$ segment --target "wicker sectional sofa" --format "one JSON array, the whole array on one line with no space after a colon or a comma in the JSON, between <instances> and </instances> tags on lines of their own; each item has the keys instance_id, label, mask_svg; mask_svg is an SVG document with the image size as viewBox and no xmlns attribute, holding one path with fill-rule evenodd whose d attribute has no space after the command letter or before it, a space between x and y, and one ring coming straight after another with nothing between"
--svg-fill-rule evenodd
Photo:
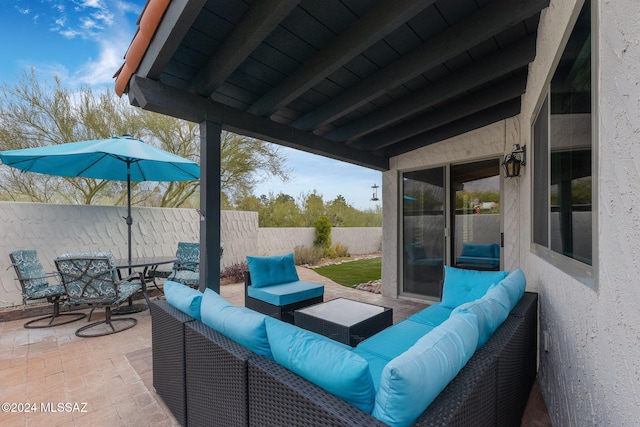
<instances>
[{"instance_id":1,"label":"wicker sectional sofa","mask_svg":"<svg viewBox=\"0 0 640 427\"><path fill-rule=\"evenodd\" d=\"M151 303L154 386L181 425L262 426L373 426L386 424L283 367L270 358L262 356L195 319L195 311L191 317L163 300ZM537 294L525 293L506 319L485 344L475 351L464 367L449 383L412 425L482 425L503 426L518 425L536 374L537 334Z\"/></svg>"}]
</instances>

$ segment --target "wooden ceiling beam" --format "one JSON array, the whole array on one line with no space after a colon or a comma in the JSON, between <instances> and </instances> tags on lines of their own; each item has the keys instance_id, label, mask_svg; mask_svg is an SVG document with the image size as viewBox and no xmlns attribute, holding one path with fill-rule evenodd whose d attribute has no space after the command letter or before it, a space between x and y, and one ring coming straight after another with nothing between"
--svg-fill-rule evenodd
<instances>
[{"instance_id":1,"label":"wooden ceiling beam","mask_svg":"<svg viewBox=\"0 0 640 427\"><path fill-rule=\"evenodd\" d=\"M355 142L352 147L369 151L375 151L457 120L476 113L520 96L524 93L528 74L524 71L499 83L476 92L472 92L467 96L428 113L416 116L412 120L399 123L398 125Z\"/></svg>"},{"instance_id":2,"label":"wooden ceiling beam","mask_svg":"<svg viewBox=\"0 0 640 427\"><path fill-rule=\"evenodd\" d=\"M300 0L258 0L253 2L241 21L237 24L228 36L200 70L189 86L187 90L202 96L209 97L263 41L297 5Z\"/></svg>"},{"instance_id":3,"label":"wooden ceiling beam","mask_svg":"<svg viewBox=\"0 0 640 427\"><path fill-rule=\"evenodd\" d=\"M432 83L423 89L411 93L406 97L373 112L344 126L335 129L324 135L325 138L337 141L346 141L353 140L374 132L397 121L418 113L456 96L469 91L478 86L485 84L506 74L517 70L529 64L535 57L536 36L533 34L505 48L447 77Z\"/></svg>"},{"instance_id":4,"label":"wooden ceiling beam","mask_svg":"<svg viewBox=\"0 0 640 427\"><path fill-rule=\"evenodd\" d=\"M268 116L282 109L293 100L298 97L334 72L375 43L403 24L422 10L433 4L436 0L395 0L392 7L384 0L380 0L377 4L343 33L339 35L309 60L303 64L290 75L260 98L247 111L260 116Z\"/></svg>"},{"instance_id":5,"label":"wooden ceiling beam","mask_svg":"<svg viewBox=\"0 0 640 427\"><path fill-rule=\"evenodd\" d=\"M413 137L379 151L376 153L389 157L396 156L460 135L517 115L521 110L521 101L519 97L458 120L425 133Z\"/></svg>"},{"instance_id":6,"label":"wooden ceiling beam","mask_svg":"<svg viewBox=\"0 0 640 427\"><path fill-rule=\"evenodd\" d=\"M208 98L165 85L160 82L134 75L130 83L130 89L128 94L130 103L147 110L198 123L207 120L222 124L223 129L236 133L275 143L307 152L382 171L390 169L388 159L373 153L364 152L337 142L331 141L316 135L295 129L285 125L215 102Z\"/></svg>"},{"instance_id":7,"label":"wooden ceiling beam","mask_svg":"<svg viewBox=\"0 0 640 427\"><path fill-rule=\"evenodd\" d=\"M380 96L393 88L401 85L440 64L448 60L538 13L548 5L549 0L494 0L483 8L437 36L427 41L410 53L402 57L392 64L374 73L332 100L294 121L291 125L299 129L309 131L345 115Z\"/></svg>"}]
</instances>

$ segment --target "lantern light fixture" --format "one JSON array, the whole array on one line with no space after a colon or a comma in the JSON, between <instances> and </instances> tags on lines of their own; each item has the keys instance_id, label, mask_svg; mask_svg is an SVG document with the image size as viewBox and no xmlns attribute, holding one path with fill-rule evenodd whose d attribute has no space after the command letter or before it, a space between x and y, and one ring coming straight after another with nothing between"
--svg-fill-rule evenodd
<instances>
[{"instance_id":1,"label":"lantern light fixture","mask_svg":"<svg viewBox=\"0 0 640 427\"><path fill-rule=\"evenodd\" d=\"M509 178L514 177L520 177L521 166L526 166L526 146L522 146L522 147L518 144L514 144L514 151L505 157L505 159L502 165L505 171L505 177Z\"/></svg>"}]
</instances>

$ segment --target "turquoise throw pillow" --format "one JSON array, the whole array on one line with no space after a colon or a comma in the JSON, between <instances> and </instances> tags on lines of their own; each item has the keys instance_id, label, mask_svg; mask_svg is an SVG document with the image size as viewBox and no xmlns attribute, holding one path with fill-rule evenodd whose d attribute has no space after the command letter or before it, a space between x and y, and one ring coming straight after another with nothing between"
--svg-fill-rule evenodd
<instances>
[{"instance_id":1,"label":"turquoise throw pillow","mask_svg":"<svg viewBox=\"0 0 640 427\"><path fill-rule=\"evenodd\" d=\"M463 313L451 317L426 335L404 353L390 361L383 369L372 414L376 418L394 427L403 427L411 425L457 374L472 356L477 346L478 328L476 316L472 313Z\"/></svg>"},{"instance_id":2,"label":"turquoise throw pillow","mask_svg":"<svg viewBox=\"0 0 640 427\"><path fill-rule=\"evenodd\" d=\"M200 291L173 281L165 281L163 286L166 299L169 304L186 314L196 319L201 320L201 303L203 295Z\"/></svg>"},{"instance_id":3,"label":"turquoise throw pillow","mask_svg":"<svg viewBox=\"0 0 640 427\"><path fill-rule=\"evenodd\" d=\"M445 266L445 276L443 288L443 294L441 303L443 307L455 308L462 304L475 300L483 296L492 284L498 283L506 277L508 273L507 271L484 271L460 269L448 266Z\"/></svg>"},{"instance_id":4,"label":"turquoise throw pillow","mask_svg":"<svg viewBox=\"0 0 640 427\"><path fill-rule=\"evenodd\" d=\"M351 348L322 336L286 323L273 318L266 318L266 327L272 353L276 362L311 382L357 407L367 413L371 413L374 404L375 394L374 384L370 372L368 362L359 355L352 352Z\"/></svg>"},{"instance_id":5,"label":"turquoise throw pillow","mask_svg":"<svg viewBox=\"0 0 640 427\"><path fill-rule=\"evenodd\" d=\"M511 303L510 310L514 308L515 306L525 293L526 285L526 279L523 271L518 268L512 272L499 283L506 289Z\"/></svg>"},{"instance_id":6,"label":"turquoise throw pillow","mask_svg":"<svg viewBox=\"0 0 640 427\"><path fill-rule=\"evenodd\" d=\"M251 284L256 288L278 284L298 281L299 279L295 265L293 253L283 254L285 255L271 256L246 256L251 279Z\"/></svg>"},{"instance_id":7,"label":"turquoise throw pillow","mask_svg":"<svg viewBox=\"0 0 640 427\"><path fill-rule=\"evenodd\" d=\"M482 347L489 339L497 329L506 319L509 313L509 299L506 290L500 285L493 285L483 297L477 300L463 304L453 310L451 317L455 316L461 313L474 313L478 320L479 335L477 344L477 348Z\"/></svg>"},{"instance_id":8,"label":"turquoise throw pillow","mask_svg":"<svg viewBox=\"0 0 640 427\"><path fill-rule=\"evenodd\" d=\"M236 307L232 305L225 299L210 289L206 289L203 298L201 308L201 317L204 324L219 332L247 348L255 353L271 358L271 349L267 338L265 324L265 315L243 307Z\"/></svg>"}]
</instances>

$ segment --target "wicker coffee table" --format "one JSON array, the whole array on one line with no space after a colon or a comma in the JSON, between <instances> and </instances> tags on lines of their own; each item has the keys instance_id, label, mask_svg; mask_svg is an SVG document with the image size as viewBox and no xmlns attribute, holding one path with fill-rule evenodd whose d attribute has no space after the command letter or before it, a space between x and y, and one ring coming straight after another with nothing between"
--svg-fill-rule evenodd
<instances>
[{"instance_id":1,"label":"wicker coffee table","mask_svg":"<svg viewBox=\"0 0 640 427\"><path fill-rule=\"evenodd\" d=\"M343 298L338 298L333 300L303 308L294 312L295 325L322 335L347 345L355 346L362 341L393 324L393 312L391 308L384 307Z\"/></svg>"}]
</instances>

